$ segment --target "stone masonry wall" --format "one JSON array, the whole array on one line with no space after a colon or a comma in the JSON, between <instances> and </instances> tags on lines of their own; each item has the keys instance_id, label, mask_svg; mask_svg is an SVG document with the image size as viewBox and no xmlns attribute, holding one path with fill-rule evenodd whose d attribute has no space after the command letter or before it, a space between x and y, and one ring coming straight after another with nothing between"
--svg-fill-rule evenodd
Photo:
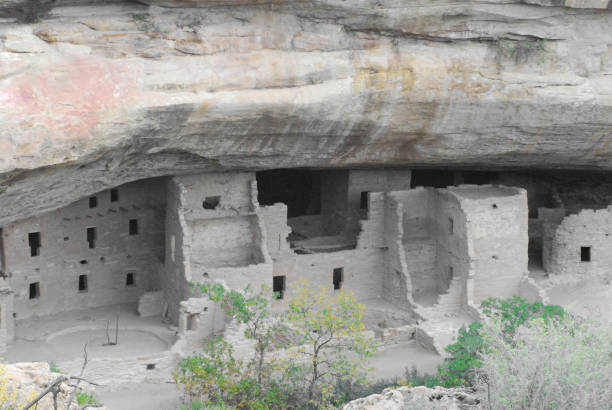
<instances>
[{"instance_id":1,"label":"stone masonry wall","mask_svg":"<svg viewBox=\"0 0 612 410\"><path fill-rule=\"evenodd\" d=\"M595 275L609 273L612 269L612 227L612 206L606 209L594 210L584 210L566 217L553 231L550 264L548 273L558 275L576 274L583 275ZM581 247L590 247L590 261L582 261L581 254Z\"/></svg>"},{"instance_id":2,"label":"stone masonry wall","mask_svg":"<svg viewBox=\"0 0 612 410\"><path fill-rule=\"evenodd\" d=\"M470 256L473 260L474 303L478 305L483 300L489 297L507 298L520 293L520 282L523 276L527 274L528 254L528 213L526 191L521 188L513 188L486 186L461 186L451 191L458 197L467 220L467 243Z\"/></svg>"},{"instance_id":3,"label":"stone masonry wall","mask_svg":"<svg viewBox=\"0 0 612 410\"><path fill-rule=\"evenodd\" d=\"M15 293L14 308L18 319L68 310L130 302L135 302L144 291L159 289L160 285L158 274L164 258L164 218L166 197L164 180L143 180L118 187L118 201L111 201L110 191L103 191L94 195L95 207L90 207L90 198L85 198L69 206L41 216L20 221L2 228L6 271L10 275L9 282ZM29 233L40 232L41 245L37 256L32 256L29 244ZM90 247L87 235L87 228L96 228L94 247ZM86 290L79 291L79 275L87 275ZM137 219L137 234L131 235L129 227L132 219ZM39 295L30 295L30 285L38 282ZM134 284L128 284L127 273L134 273Z\"/></svg>"}]
</instances>

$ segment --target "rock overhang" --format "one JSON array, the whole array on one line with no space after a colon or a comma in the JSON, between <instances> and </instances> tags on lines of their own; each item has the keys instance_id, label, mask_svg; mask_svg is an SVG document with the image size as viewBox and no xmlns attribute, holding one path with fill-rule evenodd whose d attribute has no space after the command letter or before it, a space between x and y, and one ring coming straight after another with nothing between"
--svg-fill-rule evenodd
<instances>
[{"instance_id":1,"label":"rock overhang","mask_svg":"<svg viewBox=\"0 0 612 410\"><path fill-rule=\"evenodd\" d=\"M612 32L612 13L599 6L606 2L563 2L567 7L591 7L573 10L558 7L562 2L482 2L466 5L437 2L417 8L405 2L359 2L358 7L333 0L320 2L206 2L151 2L171 8L128 2L8 2L3 7L6 22L1 24L0 82L0 224L50 210L102 189L143 178L194 172L306 167L323 168L378 166L407 166L488 169L612 169L612 158L608 145L612 124ZM27 22L12 22L8 5L50 4L54 7L36 9Z\"/></svg>"}]
</instances>

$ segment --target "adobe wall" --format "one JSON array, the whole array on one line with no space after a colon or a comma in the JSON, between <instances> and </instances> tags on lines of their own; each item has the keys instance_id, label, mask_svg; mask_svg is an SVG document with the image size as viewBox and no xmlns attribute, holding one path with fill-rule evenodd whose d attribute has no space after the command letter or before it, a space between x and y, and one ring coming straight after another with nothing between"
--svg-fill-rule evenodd
<instances>
[{"instance_id":1,"label":"adobe wall","mask_svg":"<svg viewBox=\"0 0 612 410\"><path fill-rule=\"evenodd\" d=\"M570 274L587 275L595 275L609 273L612 269L612 227L612 206L606 209L592 210L584 210L576 214L569 215L555 228L551 228L551 252L548 270L549 274L564 275ZM590 261L581 261L581 247L590 247Z\"/></svg>"},{"instance_id":2,"label":"adobe wall","mask_svg":"<svg viewBox=\"0 0 612 410\"><path fill-rule=\"evenodd\" d=\"M0 283L0 353L2 353L6 350L6 346L14 337L14 320L12 316L13 312L13 297L12 292L5 283Z\"/></svg>"},{"instance_id":3,"label":"adobe wall","mask_svg":"<svg viewBox=\"0 0 612 410\"><path fill-rule=\"evenodd\" d=\"M11 275L8 281L15 293L14 309L18 319L68 310L136 301L141 293L160 288L159 271L164 258L164 218L166 197L165 182L161 179L134 182L118 187L119 201L111 202L110 191L103 191L95 195L98 205L90 209L89 198L85 198L57 211L11 224L2 228L6 271ZM31 256L28 233L41 232L41 245L38 256ZM87 228L94 228L98 231L94 249L90 249L87 239ZM29 290L30 283L39 282L40 296L30 300ZM129 223L131 219L138 219L138 234L129 235ZM79 275L87 275L87 291L79 291ZM135 273L135 284L127 287L126 276L129 271Z\"/></svg>"},{"instance_id":4,"label":"adobe wall","mask_svg":"<svg viewBox=\"0 0 612 410\"><path fill-rule=\"evenodd\" d=\"M466 217L467 243L469 254L474 263L472 277L474 286L473 303L478 304L489 297L506 298L520 294L520 283L523 276L527 274L528 258L528 212L526 191L521 188L511 188L492 186L462 186L450 190L458 199Z\"/></svg>"}]
</instances>

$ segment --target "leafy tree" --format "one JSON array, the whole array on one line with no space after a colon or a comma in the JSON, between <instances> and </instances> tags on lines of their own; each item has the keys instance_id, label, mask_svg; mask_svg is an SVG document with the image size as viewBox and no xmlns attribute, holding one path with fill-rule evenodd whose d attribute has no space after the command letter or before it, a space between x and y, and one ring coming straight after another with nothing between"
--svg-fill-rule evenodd
<instances>
[{"instance_id":1,"label":"leafy tree","mask_svg":"<svg viewBox=\"0 0 612 410\"><path fill-rule=\"evenodd\" d=\"M308 402L311 406L316 404L315 395L319 395L319 405L323 405L333 394L333 385L342 380L364 380L366 373L365 361L376 353L375 341L365 335L362 320L364 306L356 302L352 293L342 291L333 294L323 286L317 290L308 287L304 281L297 286L291 299L285 317L286 321L296 334L298 347L295 351L296 356L292 366L292 373L306 380L305 391Z\"/></svg>"},{"instance_id":2,"label":"leafy tree","mask_svg":"<svg viewBox=\"0 0 612 410\"><path fill-rule=\"evenodd\" d=\"M245 326L244 336L255 342L255 357L249 364L250 369L255 373L259 391L263 391L266 375L270 375L270 369L266 368L265 356L273 346L276 334L281 333L284 327L275 318L271 317L269 310L269 301L272 294L269 288L263 286L259 294L253 294L249 286L242 292L234 290L228 290L222 285L218 283L198 284L199 289L212 301L219 303L226 314Z\"/></svg>"},{"instance_id":3,"label":"leafy tree","mask_svg":"<svg viewBox=\"0 0 612 410\"><path fill-rule=\"evenodd\" d=\"M480 367L480 355L485 346L484 342L479 332L483 326L481 322L472 322L467 330L463 327L459 329L458 335L456 343L446 346L445 351L450 354L450 360L448 357L438 368L439 379L445 387L450 387L464 385L471 385L473 376L473 369Z\"/></svg>"}]
</instances>

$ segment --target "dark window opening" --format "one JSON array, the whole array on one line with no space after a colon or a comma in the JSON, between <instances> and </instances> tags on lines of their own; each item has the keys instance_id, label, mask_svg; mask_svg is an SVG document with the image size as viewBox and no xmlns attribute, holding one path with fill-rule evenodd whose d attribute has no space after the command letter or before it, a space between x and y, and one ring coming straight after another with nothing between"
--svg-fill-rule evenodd
<instances>
[{"instance_id":1,"label":"dark window opening","mask_svg":"<svg viewBox=\"0 0 612 410\"><path fill-rule=\"evenodd\" d=\"M147 364L146 366L146 370L154 370L156 367L156 365L154 364Z\"/></svg>"},{"instance_id":2,"label":"dark window opening","mask_svg":"<svg viewBox=\"0 0 612 410\"><path fill-rule=\"evenodd\" d=\"M343 268L335 268L333 271L333 282L334 290L338 290L341 289L343 281Z\"/></svg>"},{"instance_id":3,"label":"dark window opening","mask_svg":"<svg viewBox=\"0 0 612 410\"><path fill-rule=\"evenodd\" d=\"M453 279L454 277L454 269L451 265L449 268L449 279Z\"/></svg>"},{"instance_id":4,"label":"dark window opening","mask_svg":"<svg viewBox=\"0 0 612 410\"><path fill-rule=\"evenodd\" d=\"M130 272L126 274L126 278L125 285L128 286L135 286L135 274L132 272Z\"/></svg>"},{"instance_id":5,"label":"dark window opening","mask_svg":"<svg viewBox=\"0 0 612 410\"><path fill-rule=\"evenodd\" d=\"M212 210L216 209L219 205L221 196L209 196L211 197L206 197L204 201L203 202L203 208L208 210Z\"/></svg>"},{"instance_id":6,"label":"dark window opening","mask_svg":"<svg viewBox=\"0 0 612 410\"><path fill-rule=\"evenodd\" d=\"M129 235L138 235L139 232L138 221L137 219L130 219L129 222Z\"/></svg>"},{"instance_id":7,"label":"dark window opening","mask_svg":"<svg viewBox=\"0 0 612 410\"><path fill-rule=\"evenodd\" d=\"M454 220L451 218L449 218L448 221L448 231L450 235L453 235L454 233Z\"/></svg>"},{"instance_id":8,"label":"dark window opening","mask_svg":"<svg viewBox=\"0 0 612 410\"><path fill-rule=\"evenodd\" d=\"M288 218L310 215L319 215L321 211L321 172L318 171L289 169L290 170L272 170L257 172L258 202L262 205L272 205L276 203L283 203L287 205L287 212Z\"/></svg>"},{"instance_id":9,"label":"dark window opening","mask_svg":"<svg viewBox=\"0 0 612 410\"><path fill-rule=\"evenodd\" d=\"M528 218L533 219L538 219L538 209L536 208L532 208L534 209L529 209L528 214Z\"/></svg>"},{"instance_id":10,"label":"dark window opening","mask_svg":"<svg viewBox=\"0 0 612 410\"><path fill-rule=\"evenodd\" d=\"M499 208L498 207L497 204L492 204L492 208L495 209Z\"/></svg>"},{"instance_id":11,"label":"dark window opening","mask_svg":"<svg viewBox=\"0 0 612 410\"><path fill-rule=\"evenodd\" d=\"M115 202L119 201L119 194L118 189L111 189L110 192L110 200L111 202Z\"/></svg>"},{"instance_id":12,"label":"dark window opening","mask_svg":"<svg viewBox=\"0 0 612 410\"><path fill-rule=\"evenodd\" d=\"M86 260L81 260L80 263L81 264L83 265L88 264L88 261Z\"/></svg>"},{"instance_id":13,"label":"dark window opening","mask_svg":"<svg viewBox=\"0 0 612 410\"><path fill-rule=\"evenodd\" d=\"M286 280L286 276L274 276L273 279L273 291L276 299L283 299L284 297L285 288Z\"/></svg>"},{"instance_id":14,"label":"dark window opening","mask_svg":"<svg viewBox=\"0 0 612 410\"><path fill-rule=\"evenodd\" d=\"M35 232L33 233L29 233L28 236L28 240L32 258L33 257L41 255L40 254L41 240L41 236L40 232Z\"/></svg>"},{"instance_id":15,"label":"dark window opening","mask_svg":"<svg viewBox=\"0 0 612 410\"><path fill-rule=\"evenodd\" d=\"M69 241L69 237L64 237L63 240L65 241Z\"/></svg>"},{"instance_id":16,"label":"dark window opening","mask_svg":"<svg viewBox=\"0 0 612 410\"><path fill-rule=\"evenodd\" d=\"M454 171L440 170L416 169L411 172L411 186L412 188L420 186L427 187L444 188L455 185Z\"/></svg>"},{"instance_id":17,"label":"dark window opening","mask_svg":"<svg viewBox=\"0 0 612 410\"><path fill-rule=\"evenodd\" d=\"M35 283L30 283L29 288L29 299L36 299L40 297L40 289L39 282L33 282Z\"/></svg>"},{"instance_id":18,"label":"dark window opening","mask_svg":"<svg viewBox=\"0 0 612 410\"><path fill-rule=\"evenodd\" d=\"M368 211L368 196L369 192L361 192L360 199L360 209Z\"/></svg>"},{"instance_id":19,"label":"dark window opening","mask_svg":"<svg viewBox=\"0 0 612 410\"><path fill-rule=\"evenodd\" d=\"M89 208L96 208L98 205L97 197L94 196L89 198Z\"/></svg>"},{"instance_id":20,"label":"dark window opening","mask_svg":"<svg viewBox=\"0 0 612 410\"><path fill-rule=\"evenodd\" d=\"M581 261L584 262L590 262L591 260L591 247L581 247Z\"/></svg>"},{"instance_id":21,"label":"dark window opening","mask_svg":"<svg viewBox=\"0 0 612 410\"><path fill-rule=\"evenodd\" d=\"M463 182L466 184L483 185L496 183L499 179L499 173L495 172L481 171L463 171Z\"/></svg>"},{"instance_id":22,"label":"dark window opening","mask_svg":"<svg viewBox=\"0 0 612 410\"><path fill-rule=\"evenodd\" d=\"M79 275L78 284L78 288L79 292L87 292L88 288L88 280L87 275Z\"/></svg>"},{"instance_id":23,"label":"dark window opening","mask_svg":"<svg viewBox=\"0 0 612 410\"><path fill-rule=\"evenodd\" d=\"M95 247L96 242L97 238L97 231L95 227L89 227L91 228L87 228L87 240L90 249L94 249Z\"/></svg>"}]
</instances>

